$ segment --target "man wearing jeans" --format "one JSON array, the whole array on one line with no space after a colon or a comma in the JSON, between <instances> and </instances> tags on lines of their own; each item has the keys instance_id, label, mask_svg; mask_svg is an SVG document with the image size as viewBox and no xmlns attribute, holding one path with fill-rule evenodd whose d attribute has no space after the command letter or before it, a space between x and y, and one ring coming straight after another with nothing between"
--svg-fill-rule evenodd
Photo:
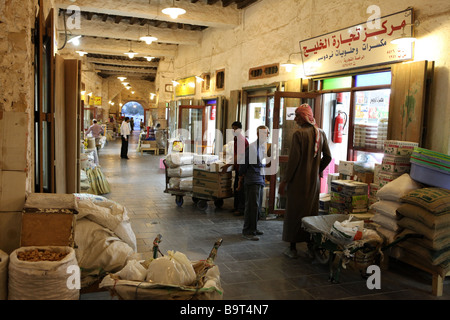
<instances>
[{"instance_id":1,"label":"man wearing jeans","mask_svg":"<svg viewBox=\"0 0 450 320\"><path fill-rule=\"evenodd\" d=\"M259 240L258 234L262 236L263 232L257 229L257 223L259 216L261 205L262 194L265 184L264 176L261 171L264 166L262 163L265 153L265 145L269 131L266 126L259 126L257 130L258 139L254 142L250 144L245 153L245 163L240 165L239 170L239 180L238 191L244 186L245 194L244 224L242 232L244 238L250 240L255 241Z\"/></svg>"}]
</instances>

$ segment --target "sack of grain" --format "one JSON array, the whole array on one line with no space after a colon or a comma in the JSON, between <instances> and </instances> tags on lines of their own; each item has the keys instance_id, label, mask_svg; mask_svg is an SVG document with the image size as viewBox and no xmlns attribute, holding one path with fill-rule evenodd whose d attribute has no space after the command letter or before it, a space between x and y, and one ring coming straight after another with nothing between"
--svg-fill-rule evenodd
<instances>
[{"instance_id":1,"label":"sack of grain","mask_svg":"<svg viewBox=\"0 0 450 320\"><path fill-rule=\"evenodd\" d=\"M8 291L8 300L79 300L79 292L80 274L76 272L78 267L78 263L76 258L74 249L70 247L63 247L50 246L46 247L22 247L12 252L10 256L9 268Z\"/></svg>"}]
</instances>

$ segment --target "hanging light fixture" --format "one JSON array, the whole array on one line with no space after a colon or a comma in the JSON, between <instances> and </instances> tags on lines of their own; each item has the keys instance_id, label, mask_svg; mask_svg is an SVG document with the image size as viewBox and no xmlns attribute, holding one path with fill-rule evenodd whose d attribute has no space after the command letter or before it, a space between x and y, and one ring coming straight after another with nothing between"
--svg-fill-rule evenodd
<instances>
[{"instance_id":1,"label":"hanging light fixture","mask_svg":"<svg viewBox=\"0 0 450 320\"><path fill-rule=\"evenodd\" d=\"M391 41L392 44L401 45L409 45L416 41L416 38L412 35L414 34L414 30L412 30L412 34L411 36L407 36L405 32L405 27L408 26L417 27L420 25L420 21L419 20L415 20L415 22L411 24L407 24L403 26L401 36L392 40Z\"/></svg>"},{"instance_id":2,"label":"hanging light fixture","mask_svg":"<svg viewBox=\"0 0 450 320\"><path fill-rule=\"evenodd\" d=\"M202 77L196 76L195 77L197 81L197 82L201 82L205 81Z\"/></svg>"},{"instance_id":3,"label":"hanging light fixture","mask_svg":"<svg viewBox=\"0 0 450 320\"><path fill-rule=\"evenodd\" d=\"M283 63L280 64L280 66L285 68L287 72L291 72L293 68L297 66L295 63L291 62L291 56L295 54L299 54L302 52L300 51L301 52L292 53L290 54L287 62Z\"/></svg>"},{"instance_id":4,"label":"hanging light fixture","mask_svg":"<svg viewBox=\"0 0 450 320\"><path fill-rule=\"evenodd\" d=\"M128 78L121 76L120 76L117 78L122 82Z\"/></svg>"},{"instance_id":5,"label":"hanging light fixture","mask_svg":"<svg viewBox=\"0 0 450 320\"><path fill-rule=\"evenodd\" d=\"M186 13L186 10L185 10L181 8L175 7L174 2L174 0L173 1L173 5L170 7L166 8L162 10L162 13L169 15L172 19L177 19L178 16Z\"/></svg>"},{"instance_id":6,"label":"hanging light fixture","mask_svg":"<svg viewBox=\"0 0 450 320\"><path fill-rule=\"evenodd\" d=\"M152 61L152 59L156 58L154 57L146 56L145 59L146 57L147 61L150 61L148 62Z\"/></svg>"},{"instance_id":7,"label":"hanging light fixture","mask_svg":"<svg viewBox=\"0 0 450 320\"><path fill-rule=\"evenodd\" d=\"M290 59L286 62L281 64L282 65L280 66L285 68L287 72L291 72L293 68L297 66L296 64L292 63Z\"/></svg>"},{"instance_id":8,"label":"hanging light fixture","mask_svg":"<svg viewBox=\"0 0 450 320\"><path fill-rule=\"evenodd\" d=\"M150 45L153 41L157 41L159 39L150 35L150 27L148 24L148 32L146 36L139 37L141 41L145 41L146 43L146 44Z\"/></svg>"},{"instance_id":9,"label":"hanging light fixture","mask_svg":"<svg viewBox=\"0 0 450 320\"><path fill-rule=\"evenodd\" d=\"M139 54L138 53L133 51L132 48L132 43L130 40L130 51L125 53L124 54L128 56L131 59L133 59L135 55Z\"/></svg>"}]
</instances>

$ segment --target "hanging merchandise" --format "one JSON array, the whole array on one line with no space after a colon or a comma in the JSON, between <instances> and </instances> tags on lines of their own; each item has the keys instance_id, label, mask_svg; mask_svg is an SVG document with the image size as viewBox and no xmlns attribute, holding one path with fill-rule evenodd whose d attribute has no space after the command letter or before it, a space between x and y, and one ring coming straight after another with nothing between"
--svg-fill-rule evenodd
<instances>
[{"instance_id":1,"label":"hanging merchandise","mask_svg":"<svg viewBox=\"0 0 450 320\"><path fill-rule=\"evenodd\" d=\"M348 118L346 113L338 110L338 114L334 121L334 125L333 140L334 143L342 143L343 134L345 127ZM345 114L345 121L343 115L342 117L340 113Z\"/></svg>"}]
</instances>

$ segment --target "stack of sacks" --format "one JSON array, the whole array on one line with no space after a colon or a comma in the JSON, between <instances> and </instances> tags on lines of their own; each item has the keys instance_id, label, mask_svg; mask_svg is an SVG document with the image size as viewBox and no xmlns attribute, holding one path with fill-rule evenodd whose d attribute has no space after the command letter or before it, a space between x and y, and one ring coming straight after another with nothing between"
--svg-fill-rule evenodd
<instances>
[{"instance_id":1,"label":"stack of sacks","mask_svg":"<svg viewBox=\"0 0 450 320\"><path fill-rule=\"evenodd\" d=\"M401 198L404 203L397 210L402 217L398 224L405 229L399 236L401 237L410 234L418 234L423 236L423 238L411 238L398 244L401 248L411 254L423 264L437 266L450 264L450 190L441 188L422 188L411 192Z\"/></svg>"},{"instance_id":2,"label":"stack of sacks","mask_svg":"<svg viewBox=\"0 0 450 320\"><path fill-rule=\"evenodd\" d=\"M407 172L401 176L380 188L376 195L379 201L371 205L370 209L375 212L371 220L380 226L376 230L386 239L387 243L393 242L395 238L401 231L401 227L398 223L400 218L396 211L401 205L401 198L410 192L417 189L421 188L421 185L413 180Z\"/></svg>"},{"instance_id":3,"label":"stack of sacks","mask_svg":"<svg viewBox=\"0 0 450 320\"><path fill-rule=\"evenodd\" d=\"M193 166L194 154L186 152L187 153L179 153L175 152L170 154L166 157L166 163L169 168L167 170L167 174L169 178L169 189L178 189L186 191L192 191L193 177Z\"/></svg>"}]
</instances>

